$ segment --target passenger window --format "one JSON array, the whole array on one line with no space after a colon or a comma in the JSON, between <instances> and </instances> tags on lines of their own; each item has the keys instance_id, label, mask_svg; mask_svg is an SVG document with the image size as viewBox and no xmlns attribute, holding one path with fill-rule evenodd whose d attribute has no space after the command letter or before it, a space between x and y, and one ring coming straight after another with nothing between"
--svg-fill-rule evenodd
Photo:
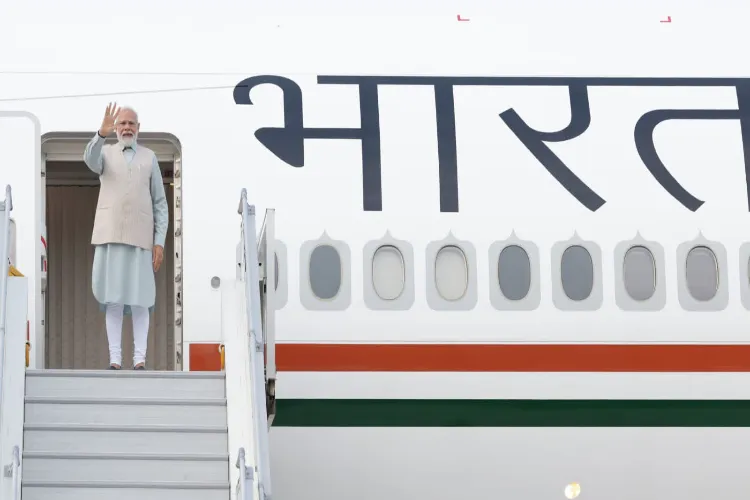
<instances>
[{"instance_id":1,"label":"passenger window","mask_svg":"<svg viewBox=\"0 0 750 500\"><path fill-rule=\"evenodd\" d=\"M464 253L458 246L448 245L440 249L437 254L435 262L435 276L436 288L441 297L445 300L450 301L456 301L461 299L467 292L469 283L468 262Z\"/></svg>"},{"instance_id":2,"label":"passenger window","mask_svg":"<svg viewBox=\"0 0 750 500\"><path fill-rule=\"evenodd\" d=\"M313 250L310 257L309 266L309 273L310 287L317 298L325 300L333 299L338 293L341 287L342 281L342 276L341 259L337 250L333 247L329 245L320 245Z\"/></svg>"},{"instance_id":3,"label":"passenger window","mask_svg":"<svg viewBox=\"0 0 750 500\"><path fill-rule=\"evenodd\" d=\"M739 268L740 280L740 299L742 304L746 310L750 310L750 242L746 241L741 244L739 248L739 256L740 264Z\"/></svg>"},{"instance_id":4,"label":"passenger window","mask_svg":"<svg viewBox=\"0 0 750 500\"><path fill-rule=\"evenodd\" d=\"M623 261L623 279L625 290L632 299L638 301L645 301L651 298L654 294L656 290L656 265L654 257L652 253L648 248L639 245L631 247L625 254Z\"/></svg>"},{"instance_id":5,"label":"passenger window","mask_svg":"<svg viewBox=\"0 0 750 500\"><path fill-rule=\"evenodd\" d=\"M691 249L688 254L686 260L686 285L691 296L696 300L705 302L714 298L718 292L719 284L719 275L718 262L714 253L710 248L703 246L698 246Z\"/></svg>"},{"instance_id":6,"label":"passenger window","mask_svg":"<svg viewBox=\"0 0 750 500\"><path fill-rule=\"evenodd\" d=\"M503 294L507 299L516 301L524 299L529 293L531 286L531 264L529 256L523 248L517 245L508 245L500 253L498 259L498 280L499 286Z\"/></svg>"},{"instance_id":7,"label":"passenger window","mask_svg":"<svg viewBox=\"0 0 750 500\"><path fill-rule=\"evenodd\" d=\"M274 290L278 290L279 280L279 263L278 254L274 252Z\"/></svg>"},{"instance_id":8,"label":"passenger window","mask_svg":"<svg viewBox=\"0 0 750 500\"><path fill-rule=\"evenodd\" d=\"M569 247L563 252L560 264L561 272L561 282L563 290L569 299L576 301L581 301L586 299L591 295L594 284L594 272L593 261L588 251L583 247L579 245L574 245Z\"/></svg>"},{"instance_id":9,"label":"passenger window","mask_svg":"<svg viewBox=\"0 0 750 500\"><path fill-rule=\"evenodd\" d=\"M405 288L405 265L403 256L399 249L391 245L383 245L376 250L373 256L372 263L372 275L373 287L377 295L383 300L395 300L402 294Z\"/></svg>"}]
</instances>

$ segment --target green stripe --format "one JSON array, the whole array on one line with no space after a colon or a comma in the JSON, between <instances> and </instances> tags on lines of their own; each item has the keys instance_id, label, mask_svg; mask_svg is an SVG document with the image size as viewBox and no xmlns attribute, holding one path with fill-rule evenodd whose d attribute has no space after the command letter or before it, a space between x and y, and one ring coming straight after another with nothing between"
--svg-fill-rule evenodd
<instances>
[{"instance_id":1,"label":"green stripe","mask_svg":"<svg viewBox=\"0 0 750 500\"><path fill-rule=\"evenodd\" d=\"M750 427L750 401L746 400L383 400L299 399L278 399L277 412L273 425L277 427Z\"/></svg>"}]
</instances>

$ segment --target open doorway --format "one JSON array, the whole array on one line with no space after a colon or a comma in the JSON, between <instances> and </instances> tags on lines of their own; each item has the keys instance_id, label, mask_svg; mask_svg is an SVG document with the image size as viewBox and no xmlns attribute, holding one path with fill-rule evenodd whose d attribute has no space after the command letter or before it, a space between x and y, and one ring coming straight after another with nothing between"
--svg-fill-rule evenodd
<instances>
[{"instance_id":1,"label":"open doorway","mask_svg":"<svg viewBox=\"0 0 750 500\"><path fill-rule=\"evenodd\" d=\"M44 197L43 210L46 216L48 275L45 303L45 328L44 363L46 369L106 369L109 365L104 313L100 309L91 289L91 274L94 252L91 235L99 192L99 177L88 169L82 159L85 146L94 134L70 133L49 133L42 136L43 184ZM181 270L182 256L181 233L182 223L181 154L179 142L175 137L167 134L140 133L137 141L157 153L170 212L170 219L162 267L156 275L156 305L150 320L146 366L148 370L170 371L182 369L181 348L182 341L181 320L182 315ZM132 368L133 339L131 317L127 315L123 322L123 369Z\"/></svg>"}]
</instances>

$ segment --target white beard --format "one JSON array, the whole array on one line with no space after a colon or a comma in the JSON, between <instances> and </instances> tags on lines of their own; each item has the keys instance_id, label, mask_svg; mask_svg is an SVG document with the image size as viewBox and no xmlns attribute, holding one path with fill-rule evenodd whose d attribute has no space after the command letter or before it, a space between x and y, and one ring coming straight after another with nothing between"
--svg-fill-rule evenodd
<instances>
[{"instance_id":1,"label":"white beard","mask_svg":"<svg viewBox=\"0 0 750 500\"><path fill-rule=\"evenodd\" d=\"M134 136L128 137L124 137L119 134L118 135L118 141L123 145L126 147L132 147L135 142L136 142L137 138L137 134L132 135Z\"/></svg>"}]
</instances>

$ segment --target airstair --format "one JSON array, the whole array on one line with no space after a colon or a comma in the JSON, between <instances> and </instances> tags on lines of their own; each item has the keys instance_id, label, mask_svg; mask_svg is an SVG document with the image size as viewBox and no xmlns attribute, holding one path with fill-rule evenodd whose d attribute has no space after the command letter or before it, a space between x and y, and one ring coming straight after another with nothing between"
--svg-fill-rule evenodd
<instances>
[{"instance_id":1,"label":"airstair","mask_svg":"<svg viewBox=\"0 0 750 500\"><path fill-rule=\"evenodd\" d=\"M109 498L137 498L141 500L226 500L229 496L229 457L224 373L170 372L33 370L26 375L22 492L24 500L61 499L91 500Z\"/></svg>"},{"instance_id":2,"label":"airstair","mask_svg":"<svg viewBox=\"0 0 750 500\"><path fill-rule=\"evenodd\" d=\"M226 360L224 372L167 372L120 370L29 370L26 346L28 279L17 274L9 277L11 191L9 186L1 206L3 275L0 284L0 348L0 458L3 468L0 500L133 500L271 500L268 431L274 410L273 397L275 373L272 314L265 310L266 281L273 278L274 266L264 265L273 241L273 210L268 210L257 244L254 207L249 205L243 188L239 211L242 216L241 239L237 249L237 280L222 285L222 320Z\"/></svg>"}]
</instances>

